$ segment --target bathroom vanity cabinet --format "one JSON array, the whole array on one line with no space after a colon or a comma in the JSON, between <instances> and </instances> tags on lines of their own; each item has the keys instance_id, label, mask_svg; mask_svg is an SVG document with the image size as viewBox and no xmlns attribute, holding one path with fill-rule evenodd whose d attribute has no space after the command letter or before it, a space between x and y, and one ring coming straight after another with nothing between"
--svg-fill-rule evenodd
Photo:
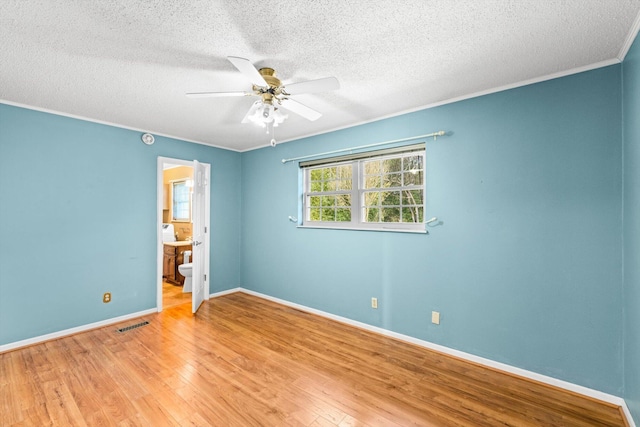
<instances>
[{"instance_id":1,"label":"bathroom vanity cabinet","mask_svg":"<svg viewBox=\"0 0 640 427\"><path fill-rule=\"evenodd\" d=\"M184 278L178 271L178 266L184 262L184 251L190 250L192 249L191 242L164 242L163 269L163 276L166 282L176 285L184 285Z\"/></svg>"}]
</instances>

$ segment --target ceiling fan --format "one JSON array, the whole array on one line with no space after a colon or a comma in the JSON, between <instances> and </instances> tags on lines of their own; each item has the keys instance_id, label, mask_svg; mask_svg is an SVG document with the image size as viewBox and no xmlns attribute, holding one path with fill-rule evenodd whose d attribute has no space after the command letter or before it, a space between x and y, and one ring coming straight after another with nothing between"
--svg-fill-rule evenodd
<instances>
[{"instance_id":1,"label":"ceiling fan","mask_svg":"<svg viewBox=\"0 0 640 427\"><path fill-rule=\"evenodd\" d=\"M289 97L293 95L313 93L336 90L340 87L338 80L334 77L330 77L290 84L285 87L277 77L275 69L266 67L258 69L247 59L229 55L228 59L252 84L252 91L214 92L203 92L187 93L186 96L194 98L207 97L254 96L261 97L251 107L243 119L241 123L253 122L267 128L267 133L273 134L273 128L289 117L280 111L280 107L286 110L297 114L311 121L317 120L323 114ZM273 137L270 144L275 147L275 141Z\"/></svg>"}]
</instances>

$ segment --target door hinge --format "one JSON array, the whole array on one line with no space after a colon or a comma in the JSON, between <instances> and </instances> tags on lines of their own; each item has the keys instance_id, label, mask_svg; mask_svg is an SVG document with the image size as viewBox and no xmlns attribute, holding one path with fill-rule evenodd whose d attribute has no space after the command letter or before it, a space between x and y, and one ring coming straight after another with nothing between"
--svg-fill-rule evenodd
<instances>
[{"instance_id":1,"label":"door hinge","mask_svg":"<svg viewBox=\"0 0 640 427\"><path fill-rule=\"evenodd\" d=\"M207 279L207 275L205 274L204 274L204 279L205 283Z\"/></svg>"},{"instance_id":2,"label":"door hinge","mask_svg":"<svg viewBox=\"0 0 640 427\"><path fill-rule=\"evenodd\" d=\"M208 230L206 226L204 228L204 233L207 233Z\"/></svg>"}]
</instances>

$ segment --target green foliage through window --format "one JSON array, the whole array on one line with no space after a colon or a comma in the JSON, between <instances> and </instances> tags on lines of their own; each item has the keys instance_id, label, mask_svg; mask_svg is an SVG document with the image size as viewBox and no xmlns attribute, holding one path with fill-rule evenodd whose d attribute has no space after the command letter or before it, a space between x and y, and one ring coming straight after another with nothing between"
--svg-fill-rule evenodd
<instances>
[{"instance_id":1,"label":"green foliage through window","mask_svg":"<svg viewBox=\"0 0 640 427\"><path fill-rule=\"evenodd\" d=\"M424 192L423 181L424 167L423 156L414 154L379 160L364 161L364 170L365 194L363 208L363 217L365 222L378 223L424 223Z\"/></svg>"},{"instance_id":2,"label":"green foliage through window","mask_svg":"<svg viewBox=\"0 0 640 427\"><path fill-rule=\"evenodd\" d=\"M424 223L424 208L425 204L424 187L424 150L407 152L305 168L305 223L338 223L350 227L378 228L374 224L386 227L390 224L404 224L416 226Z\"/></svg>"}]
</instances>

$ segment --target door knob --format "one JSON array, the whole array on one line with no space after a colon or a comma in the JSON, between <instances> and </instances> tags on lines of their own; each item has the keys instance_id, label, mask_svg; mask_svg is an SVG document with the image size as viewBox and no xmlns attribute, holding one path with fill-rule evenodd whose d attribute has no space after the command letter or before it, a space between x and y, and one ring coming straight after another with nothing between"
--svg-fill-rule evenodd
<instances>
[{"instance_id":1,"label":"door knob","mask_svg":"<svg viewBox=\"0 0 640 427\"><path fill-rule=\"evenodd\" d=\"M197 246L201 244L202 244L202 242L196 241L195 240L192 244L194 245L192 246Z\"/></svg>"}]
</instances>

